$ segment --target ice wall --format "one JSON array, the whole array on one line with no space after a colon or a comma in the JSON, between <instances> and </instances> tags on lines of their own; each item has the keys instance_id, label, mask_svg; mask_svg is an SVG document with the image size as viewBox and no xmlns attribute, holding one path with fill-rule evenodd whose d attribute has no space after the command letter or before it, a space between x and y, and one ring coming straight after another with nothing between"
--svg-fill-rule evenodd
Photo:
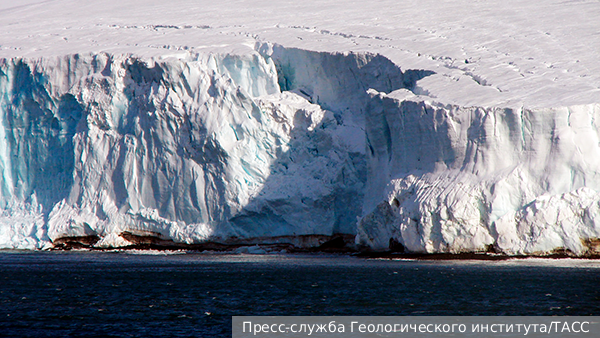
<instances>
[{"instance_id":1,"label":"ice wall","mask_svg":"<svg viewBox=\"0 0 600 338\"><path fill-rule=\"evenodd\" d=\"M589 240L600 236L599 196L600 184L600 108L599 104L548 109L460 107L435 103L402 91L388 95L371 91L372 96L367 115L368 155L369 159L366 210L373 210L359 221L357 242L379 250L387 249L391 243L399 243L411 252L458 252L491 250L511 254L526 254L570 251L578 255L594 252Z\"/></svg>"},{"instance_id":2,"label":"ice wall","mask_svg":"<svg viewBox=\"0 0 600 338\"><path fill-rule=\"evenodd\" d=\"M490 250L507 253L546 253L556 251L586 254L596 250L600 229L596 220L599 208L599 104L549 109L462 107L437 103L413 93L418 80L433 73L425 70L402 70L386 58L376 54L316 52L259 43L255 52L241 55L184 53L161 58L142 58L131 55L99 54L30 59L15 58L0 61L0 248L47 248L67 237L94 237L96 247L125 246L134 235L190 244L210 241L228 244L286 242L301 246L319 246L323 239L339 234L356 235L357 245L374 250L402 249L414 252L458 252Z\"/></svg>"},{"instance_id":3,"label":"ice wall","mask_svg":"<svg viewBox=\"0 0 600 338\"><path fill-rule=\"evenodd\" d=\"M4 60L1 65L2 119L0 155L2 172L0 246L20 248L44 247L57 238L68 236L97 236L103 239L98 245L122 245L124 240L118 236L123 231L144 231L184 242L206 239L217 230L213 225L222 223L242 208L266 179L276 146L270 131L261 128L266 117L251 97L279 93L273 66L257 55L243 56L193 55L162 60L140 60L132 55L75 55L57 58Z\"/></svg>"},{"instance_id":4,"label":"ice wall","mask_svg":"<svg viewBox=\"0 0 600 338\"><path fill-rule=\"evenodd\" d=\"M277 56L295 61L279 74L270 55L257 53L242 55L183 54L175 57L143 59L130 55L76 55L54 58L4 60L0 67L1 102L0 155L2 173L0 247L19 248L43 248L60 238L93 236L101 239L95 246L119 246L128 244L122 233L152 236L187 244L214 241L235 244L237 240L280 238L318 235L355 234L356 219L360 214L366 178L364 131L359 118L361 111L348 108L335 113L319 105L334 104L351 94L356 86L362 95L351 100L365 100L369 80L377 89L387 89L377 81L390 83L377 65L382 62L396 71L391 74L401 79L402 72L389 61L376 55L332 54L298 51L284 52L276 47ZM342 72L329 74L324 71L335 62L341 62ZM281 93L279 83L285 75L290 91ZM300 245L316 246L322 242L308 240ZM315 89L310 77L320 78ZM306 92L314 92L322 96L313 98ZM355 86L350 91L345 83Z\"/></svg>"}]
</instances>

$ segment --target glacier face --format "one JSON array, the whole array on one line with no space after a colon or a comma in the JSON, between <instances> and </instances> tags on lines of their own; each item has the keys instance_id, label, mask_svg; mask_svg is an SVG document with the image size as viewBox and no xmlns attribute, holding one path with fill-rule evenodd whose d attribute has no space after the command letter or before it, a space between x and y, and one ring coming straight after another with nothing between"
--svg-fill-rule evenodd
<instances>
[{"instance_id":1,"label":"glacier face","mask_svg":"<svg viewBox=\"0 0 600 338\"><path fill-rule=\"evenodd\" d=\"M569 251L576 254L592 253L595 249L588 241L600 236L599 202L600 146L600 104L547 109L462 107L435 103L401 91L388 95L371 91L373 97L367 117L367 134L370 144L367 190L371 197L365 200L365 210L374 210L359 221L357 242L374 248L387 249L392 240L403 245L411 252L458 252L491 250L511 254L537 254ZM379 196L385 196L385 202L380 202Z\"/></svg>"},{"instance_id":2,"label":"glacier face","mask_svg":"<svg viewBox=\"0 0 600 338\"><path fill-rule=\"evenodd\" d=\"M253 238L256 244L267 241L290 241L298 245L317 246L323 242L297 240L302 236L346 234L356 235L356 244L376 250L387 250L395 242L412 252L455 252L493 250L509 253L544 253L567 249L577 254L586 254L600 233L597 217L599 206L599 104L549 109L466 107L440 104L412 94L418 80L432 72L413 70L403 71L385 57L376 54L314 52L268 44L257 44L255 54L181 54L176 57L154 58L107 54L73 55L52 58L6 59L0 63L0 168L2 175L0 202L0 248L45 248L65 237L98 236L97 248L129 245L123 233L147 235L189 244L213 241L234 244Z\"/></svg>"},{"instance_id":3,"label":"glacier face","mask_svg":"<svg viewBox=\"0 0 600 338\"><path fill-rule=\"evenodd\" d=\"M188 244L206 241L229 241L235 244L235 239L291 237L309 235L353 234L361 208L365 182L364 133L359 117L363 114L347 107L336 114L310 101L333 104L346 97L363 102L368 97L362 87L358 98L345 85L349 77L360 76L382 90L392 90L390 76L381 76L380 62L395 69L395 76L402 80L402 72L385 58L366 54L333 55L313 52L287 51L280 47L262 46L281 60L295 53L296 64L285 64L288 90L281 93L278 81L283 81L283 72L278 74L272 58L266 54L233 55L191 54L176 58L141 59L131 55L75 55L51 58L5 60L2 65L2 144L0 155L3 175L0 246L12 248L42 248L63 237L98 236L100 248L128 244L120 235L124 232L154 236ZM340 61L339 66L352 72L332 73L330 78L317 73ZM308 85L314 76L322 77L316 89ZM322 95L314 99L306 96L313 91ZM352 77L355 86L365 86Z\"/></svg>"}]
</instances>

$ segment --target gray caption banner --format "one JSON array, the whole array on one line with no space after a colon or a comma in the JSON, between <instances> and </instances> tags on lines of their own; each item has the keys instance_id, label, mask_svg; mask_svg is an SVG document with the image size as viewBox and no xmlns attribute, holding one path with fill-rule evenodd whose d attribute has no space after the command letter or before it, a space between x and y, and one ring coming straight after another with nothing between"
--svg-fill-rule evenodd
<instances>
[{"instance_id":1,"label":"gray caption banner","mask_svg":"<svg viewBox=\"0 0 600 338\"><path fill-rule=\"evenodd\" d=\"M470 316L413 316L409 317L395 316L247 316L234 316L232 320L233 338L252 337L408 337L565 337L581 338L590 337L596 338L600 337L600 316L555 317L545 316L484 316L480 317Z\"/></svg>"}]
</instances>

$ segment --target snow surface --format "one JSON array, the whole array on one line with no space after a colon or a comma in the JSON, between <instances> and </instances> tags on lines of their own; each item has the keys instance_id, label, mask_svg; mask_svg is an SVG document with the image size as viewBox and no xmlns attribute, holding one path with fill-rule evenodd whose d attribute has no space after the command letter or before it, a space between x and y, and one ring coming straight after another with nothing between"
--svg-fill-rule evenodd
<instances>
[{"instance_id":1,"label":"snow surface","mask_svg":"<svg viewBox=\"0 0 600 338\"><path fill-rule=\"evenodd\" d=\"M600 134L598 126L600 119L600 4L596 1L537 1L511 0L500 2L451 1L293 2L242 1L108 1L30 0L18 2L0 1L0 170L0 248L45 248L61 236L100 236L99 247L128 245L121 232L150 234L188 244L211 240L229 242L249 238L270 239L310 235L356 234L356 244L387 251L391 238L414 252L460 252L493 249L507 253L544 253L566 249L578 254L590 253L600 233Z\"/></svg>"}]
</instances>

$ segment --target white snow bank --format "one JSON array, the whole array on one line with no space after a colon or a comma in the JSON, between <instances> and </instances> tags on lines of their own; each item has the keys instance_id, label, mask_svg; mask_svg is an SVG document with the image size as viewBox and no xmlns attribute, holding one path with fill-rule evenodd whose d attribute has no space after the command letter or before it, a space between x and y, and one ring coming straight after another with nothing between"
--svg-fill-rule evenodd
<instances>
[{"instance_id":1,"label":"white snow bank","mask_svg":"<svg viewBox=\"0 0 600 338\"><path fill-rule=\"evenodd\" d=\"M334 53L347 51L375 53L383 55L404 69L426 69L434 71L436 75L425 79L418 86L440 101L461 106L500 106L553 107L597 103L600 98L600 63L596 62L600 49L599 22L600 6L593 0L571 1L554 0L456 1L442 2L435 0L376 0L368 2L335 0L325 2L314 0L279 2L260 0L239 1L225 0L214 2L191 0L158 1L154 0L105 0L100 4L88 1L58 0L49 1L41 0L14 1L0 0L0 57L44 57L83 53L137 54L150 57L168 55L177 56L189 51L196 53L248 53L256 41L276 43L289 47Z\"/></svg>"}]
</instances>

